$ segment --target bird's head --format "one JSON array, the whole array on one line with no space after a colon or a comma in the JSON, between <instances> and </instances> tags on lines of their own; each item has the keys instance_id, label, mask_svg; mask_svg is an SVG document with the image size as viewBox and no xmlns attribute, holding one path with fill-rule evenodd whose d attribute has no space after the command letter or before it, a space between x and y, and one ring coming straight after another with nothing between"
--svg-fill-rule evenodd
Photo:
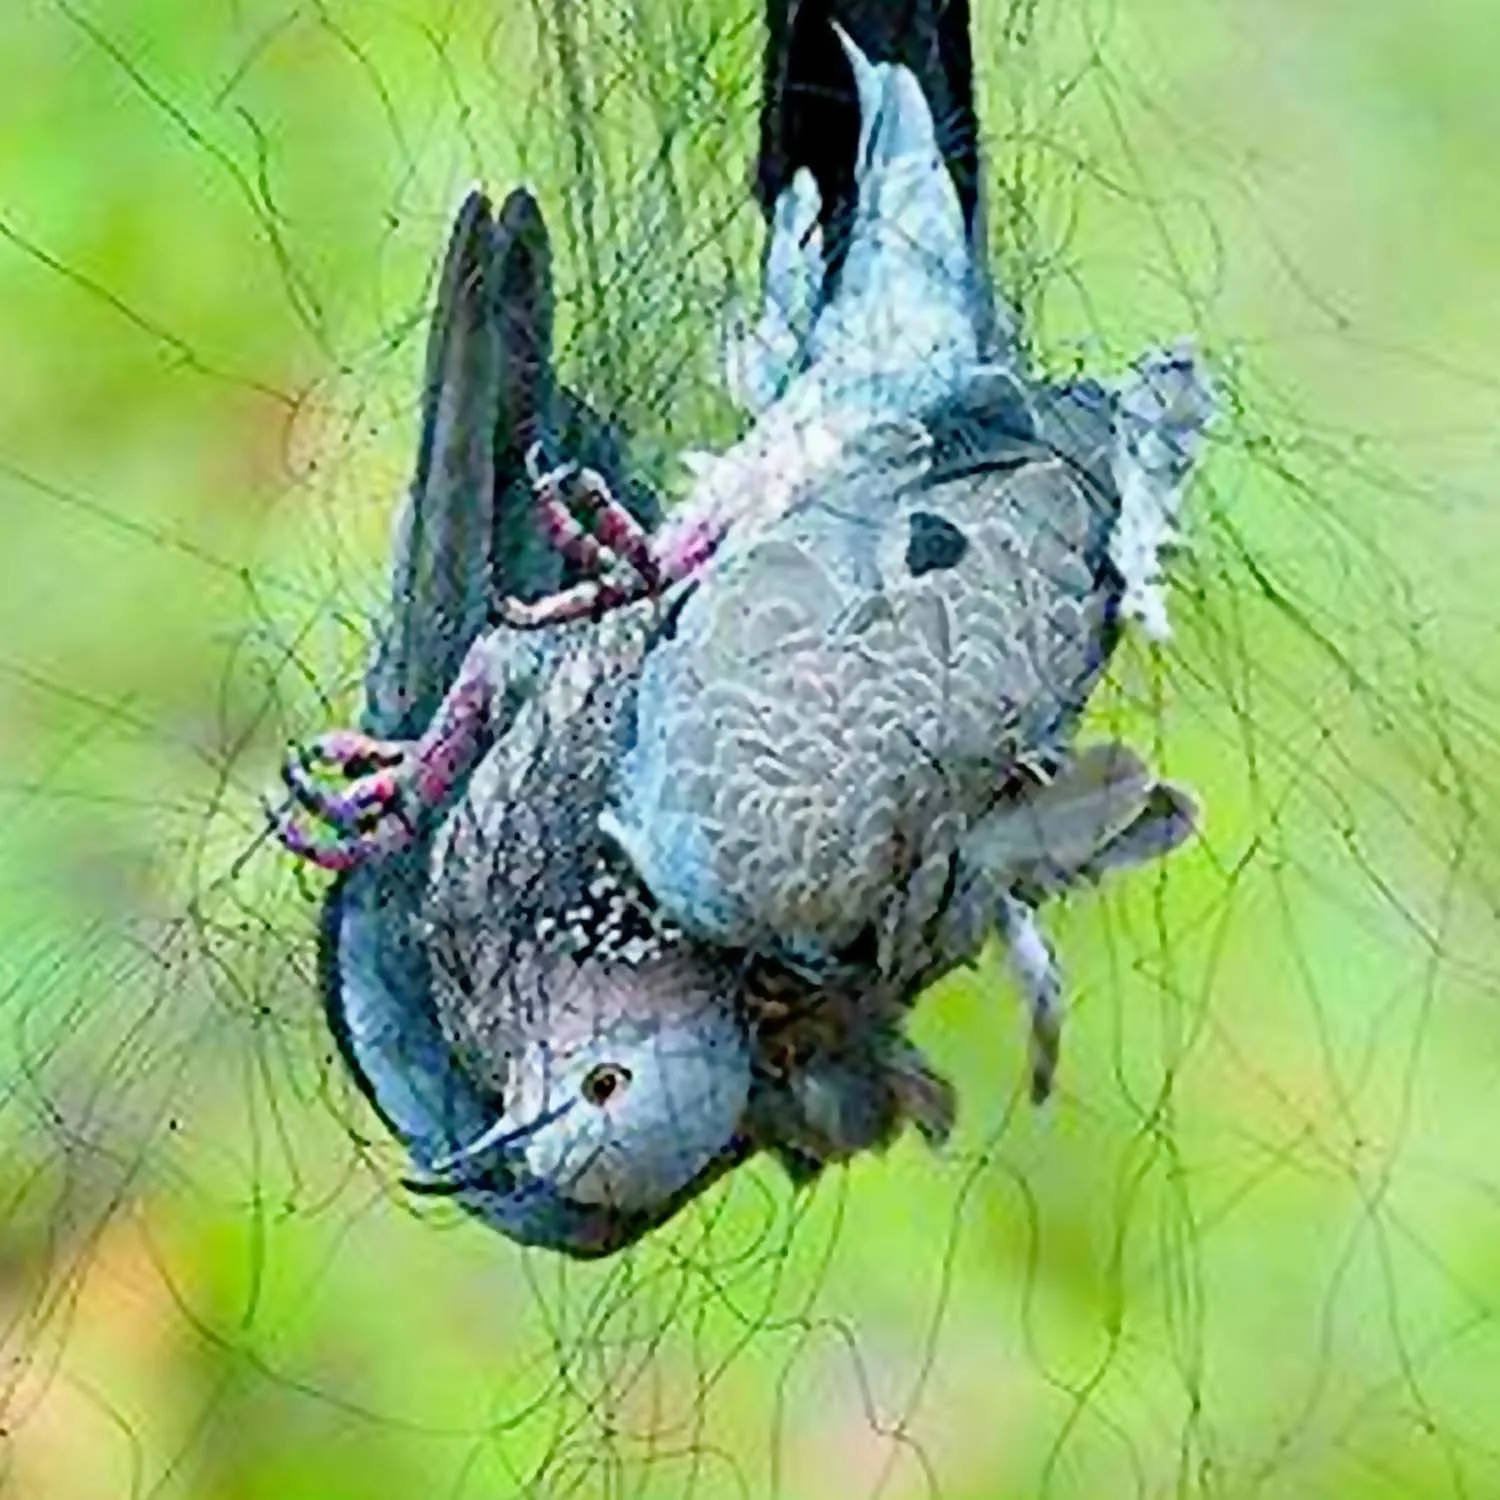
<instances>
[{"instance_id":1,"label":"bird's head","mask_svg":"<svg viewBox=\"0 0 1500 1500\"><path fill-rule=\"evenodd\" d=\"M518 1044L507 1064L508 1081L498 1114L476 1137L431 1162L426 1190L451 1193L512 1237L586 1256L618 1249L667 1217L749 1152L740 1137L751 1079L745 1036L729 1004L703 1003L673 1012L661 993L641 987L634 1015L621 1009L616 991L611 1015L591 1018L576 1012Z\"/></svg>"},{"instance_id":2,"label":"bird's head","mask_svg":"<svg viewBox=\"0 0 1500 1500\"><path fill-rule=\"evenodd\" d=\"M418 1190L450 1195L512 1238L581 1255L600 1255L628 1243L666 1218L751 1152L743 1136L752 1076L749 1039L737 999L737 970L722 957L682 942L581 954L569 951L568 932L547 924L544 936L498 954L489 932L475 924L476 943L452 928L430 937L432 996L454 1077L486 1101L482 1112L444 1130L441 1148L412 1151L424 1172Z\"/></svg>"},{"instance_id":3,"label":"bird's head","mask_svg":"<svg viewBox=\"0 0 1500 1500\"><path fill-rule=\"evenodd\" d=\"M329 1019L349 1066L411 1157L414 1191L447 1198L515 1242L591 1259L622 1249L672 1217L733 1168L766 1149L801 1183L830 1163L885 1144L909 1120L933 1141L945 1134L952 1112L951 1093L900 1036L904 1005L887 1014L860 985L826 990L779 966L755 966L677 939L638 964L596 958L577 963L552 947L511 948L466 942L454 927L418 942L414 929L392 921L391 901L401 887L379 870L361 873L337 889L326 916L323 958Z\"/></svg>"}]
</instances>

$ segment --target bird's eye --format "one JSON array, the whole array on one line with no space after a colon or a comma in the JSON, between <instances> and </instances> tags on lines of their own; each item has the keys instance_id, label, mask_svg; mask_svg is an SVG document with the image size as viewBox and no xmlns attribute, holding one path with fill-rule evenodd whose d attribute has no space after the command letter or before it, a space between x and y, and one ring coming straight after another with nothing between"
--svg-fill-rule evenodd
<instances>
[{"instance_id":1,"label":"bird's eye","mask_svg":"<svg viewBox=\"0 0 1500 1500\"><path fill-rule=\"evenodd\" d=\"M596 1106L602 1106L622 1092L630 1084L632 1076L628 1068L618 1064L600 1064L591 1069L582 1081L581 1092L586 1101Z\"/></svg>"}]
</instances>

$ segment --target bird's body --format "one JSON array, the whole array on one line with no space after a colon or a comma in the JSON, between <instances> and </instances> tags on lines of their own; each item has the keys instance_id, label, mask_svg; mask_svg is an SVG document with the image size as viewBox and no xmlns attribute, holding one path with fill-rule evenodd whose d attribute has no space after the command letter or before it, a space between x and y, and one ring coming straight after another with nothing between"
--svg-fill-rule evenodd
<instances>
[{"instance_id":1,"label":"bird's body","mask_svg":"<svg viewBox=\"0 0 1500 1500\"><path fill-rule=\"evenodd\" d=\"M633 745L622 760L607 824L660 902L702 937L819 966L873 936L880 972L911 978L942 958L923 937L945 913L965 835L1034 766L1058 760L1113 644L1121 583L1107 552L1119 502L1106 475L1111 431L1102 401L1090 408L1087 391L1058 398L1046 413L1019 407L1005 383L982 376L925 417L871 432L856 459L824 478L758 539L728 551L677 613L674 630L643 665Z\"/></svg>"},{"instance_id":2,"label":"bird's body","mask_svg":"<svg viewBox=\"0 0 1500 1500\"><path fill-rule=\"evenodd\" d=\"M642 667L633 742L616 775L606 825L661 904L702 939L776 954L822 975L862 943L882 975L911 979L954 961L941 934L949 903L982 876L994 903L1008 889L1004 872L965 869L964 839L1032 767L1066 761L1073 728L1113 648L1123 603L1150 595L1149 580L1128 576L1156 564L1155 546L1138 544L1159 487L1148 477L1127 507L1129 458L1153 441L1186 472L1211 405L1191 359L1153 355L1127 387L1126 409L1146 416L1140 431L1121 431L1118 398L1092 381L1057 387L1026 377L1008 317L996 325L926 99L905 67L872 64L845 38L861 109L856 206L838 286L821 299L816 190L805 175L791 180L774 215L765 309L756 338L733 366L757 419L747 438L709 467L688 502L689 516L721 502L788 433L807 433L776 487L760 481ZM1137 557L1122 571L1120 533L1132 530Z\"/></svg>"},{"instance_id":3,"label":"bird's body","mask_svg":"<svg viewBox=\"0 0 1500 1500\"><path fill-rule=\"evenodd\" d=\"M402 585L422 571L398 560L395 617L370 685L369 737L333 737L353 784L329 794L292 767L293 790L336 829L323 845L288 824L288 846L352 871L334 897L329 924L330 1009L351 1063L431 1183L515 1238L591 1255L626 1244L755 1150L771 1149L798 1178L890 1139L907 1121L940 1138L952 1117L951 1093L904 1037L907 1010L925 984L975 957L991 930L1004 936L1034 1012L1036 1095L1048 1090L1056 1045L1056 980L1032 912L1056 890L1165 853L1192 829L1192 806L1121 746L1077 747L1074 730L1125 617L1160 603L1155 558L1210 408L1197 366L1177 354L1148 357L1120 393L1090 382L1051 387L1023 370L1008 318L992 309L925 98L906 68L871 64L849 43L862 116L852 225L837 283L826 282L811 180L794 176L776 209L762 322L733 349L731 380L754 419L740 443L697 464L693 493L641 559L669 585L656 598L535 631L464 626L456 671L453 622L479 595L534 593L535 576L495 556L465 559L472 510L497 505L491 478L414 493L435 557L421 598ZM496 414L509 437L535 420L524 400ZM483 363L450 371L460 390L487 378Z\"/></svg>"},{"instance_id":4,"label":"bird's body","mask_svg":"<svg viewBox=\"0 0 1500 1500\"><path fill-rule=\"evenodd\" d=\"M622 755L635 732L642 664L661 643L664 625L655 610L640 605L594 622L562 625L540 634L497 631L480 642L489 682L516 702L515 712L475 766L433 838L417 929L429 968L432 1012L459 1068L520 1128L533 1100L517 1101L517 1077L536 1074L536 1047L543 1043L554 1075L569 1055L627 1075L638 1097L644 1071L668 1048L676 1060L663 1071L663 1088L682 1083L684 1053L692 1050L715 1082L665 1110L673 1125L648 1159L672 1182L709 1166L721 1147L774 1149L800 1176L889 1139L910 1118L935 1137L945 1132L953 1109L947 1091L901 1034L914 992L909 976L881 975L864 964L809 975L742 944L709 943L684 930L608 834L604 814ZM615 1208L625 1208L625 1182L617 1174L606 1186ZM485 1159L470 1140L456 1154L468 1169Z\"/></svg>"}]
</instances>

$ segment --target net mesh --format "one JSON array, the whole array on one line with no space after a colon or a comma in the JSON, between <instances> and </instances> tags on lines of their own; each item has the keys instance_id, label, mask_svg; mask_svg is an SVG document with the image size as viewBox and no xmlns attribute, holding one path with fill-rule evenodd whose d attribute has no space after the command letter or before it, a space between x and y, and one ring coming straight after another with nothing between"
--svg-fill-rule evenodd
<instances>
[{"instance_id":1,"label":"net mesh","mask_svg":"<svg viewBox=\"0 0 1500 1500\"><path fill-rule=\"evenodd\" d=\"M1052 920L1072 1007L1057 1102L1039 1115L1024 1103L1024 1025L996 960L923 1000L916 1035L959 1086L960 1131L940 1158L909 1141L795 1196L772 1168L752 1165L631 1252L589 1267L519 1250L397 1183L404 1163L333 1057L312 975L317 888L264 843L257 800L285 740L350 717L414 439L422 341L448 216L468 182L534 187L556 243L562 371L632 430L635 457L669 493L683 488L673 454L733 432L717 359L725 308L754 289L761 221L749 197L762 41L758 13L742 0L171 4L46 2L0 20L15 80L0 113L18 148L0 171L4 548L0 555L0 1065L0 1487L21 1497L438 1494L568 1496L1484 1496L1500 1483L1487 1409L1500 1347L1492 1247L1498 1181L1486 1129L1496 1080L1494 563L1493 310L1483 299L1478 20L1454 4L1422 17L1321 19L1280 3L1231 17L1185 3L978 6L974 35L994 263L1046 369L1119 370L1142 344L1190 331L1214 358L1230 406L1190 497L1170 647L1123 647L1093 713L1203 799L1205 836L1160 869L1077 899Z\"/></svg>"}]
</instances>

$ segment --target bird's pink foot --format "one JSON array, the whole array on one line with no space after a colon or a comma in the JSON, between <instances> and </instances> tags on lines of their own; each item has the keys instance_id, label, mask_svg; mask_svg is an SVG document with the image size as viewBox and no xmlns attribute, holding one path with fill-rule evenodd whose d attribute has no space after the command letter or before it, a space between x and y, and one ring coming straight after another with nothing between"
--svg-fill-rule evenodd
<instances>
[{"instance_id":1,"label":"bird's pink foot","mask_svg":"<svg viewBox=\"0 0 1500 1500\"><path fill-rule=\"evenodd\" d=\"M648 587L656 583L658 570L649 533L613 495L602 475L592 469L569 463L548 471L540 470L541 444L534 444L526 456L526 466L541 519L551 546L589 573L599 573L620 564Z\"/></svg>"},{"instance_id":2,"label":"bird's pink foot","mask_svg":"<svg viewBox=\"0 0 1500 1500\"><path fill-rule=\"evenodd\" d=\"M598 472L571 464L543 473L538 444L527 454L527 465L542 522L552 547L593 576L565 590L533 602L510 599L501 602L500 615L513 628L530 629L585 618L594 618L615 608L660 595L670 585L695 574L716 548L723 529L692 523L674 525L654 539L613 495Z\"/></svg>"},{"instance_id":3,"label":"bird's pink foot","mask_svg":"<svg viewBox=\"0 0 1500 1500\"><path fill-rule=\"evenodd\" d=\"M282 807L269 812L275 836L290 852L327 870L342 871L396 851L414 842L425 818L442 807L490 744L495 730L490 714L496 697L490 674L492 636L482 636L472 644L454 682L425 731L417 740L386 740L353 730L331 730L302 747L292 746L282 764L282 779L290 795Z\"/></svg>"},{"instance_id":4,"label":"bird's pink foot","mask_svg":"<svg viewBox=\"0 0 1500 1500\"><path fill-rule=\"evenodd\" d=\"M525 601L508 597L501 600L497 607L498 617L512 629L532 630L583 619L596 618L613 610L654 596L660 590L637 579L603 579L585 581L534 601Z\"/></svg>"},{"instance_id":5,"label":"bird's pink foot","mask_svg":"<svg viewBox=\"0 0 1500 1500\"><path fill-rule=\"evenodd\" d=\"M270 813L276 837L288 851L326 870L343 871L403 848L415 838L420 807L420 768L416 745L376 739L356 731L336 729L303 746L291 746L282 763L282 778L291 796L287 803Z\"/></svg>"}]
</instances>

